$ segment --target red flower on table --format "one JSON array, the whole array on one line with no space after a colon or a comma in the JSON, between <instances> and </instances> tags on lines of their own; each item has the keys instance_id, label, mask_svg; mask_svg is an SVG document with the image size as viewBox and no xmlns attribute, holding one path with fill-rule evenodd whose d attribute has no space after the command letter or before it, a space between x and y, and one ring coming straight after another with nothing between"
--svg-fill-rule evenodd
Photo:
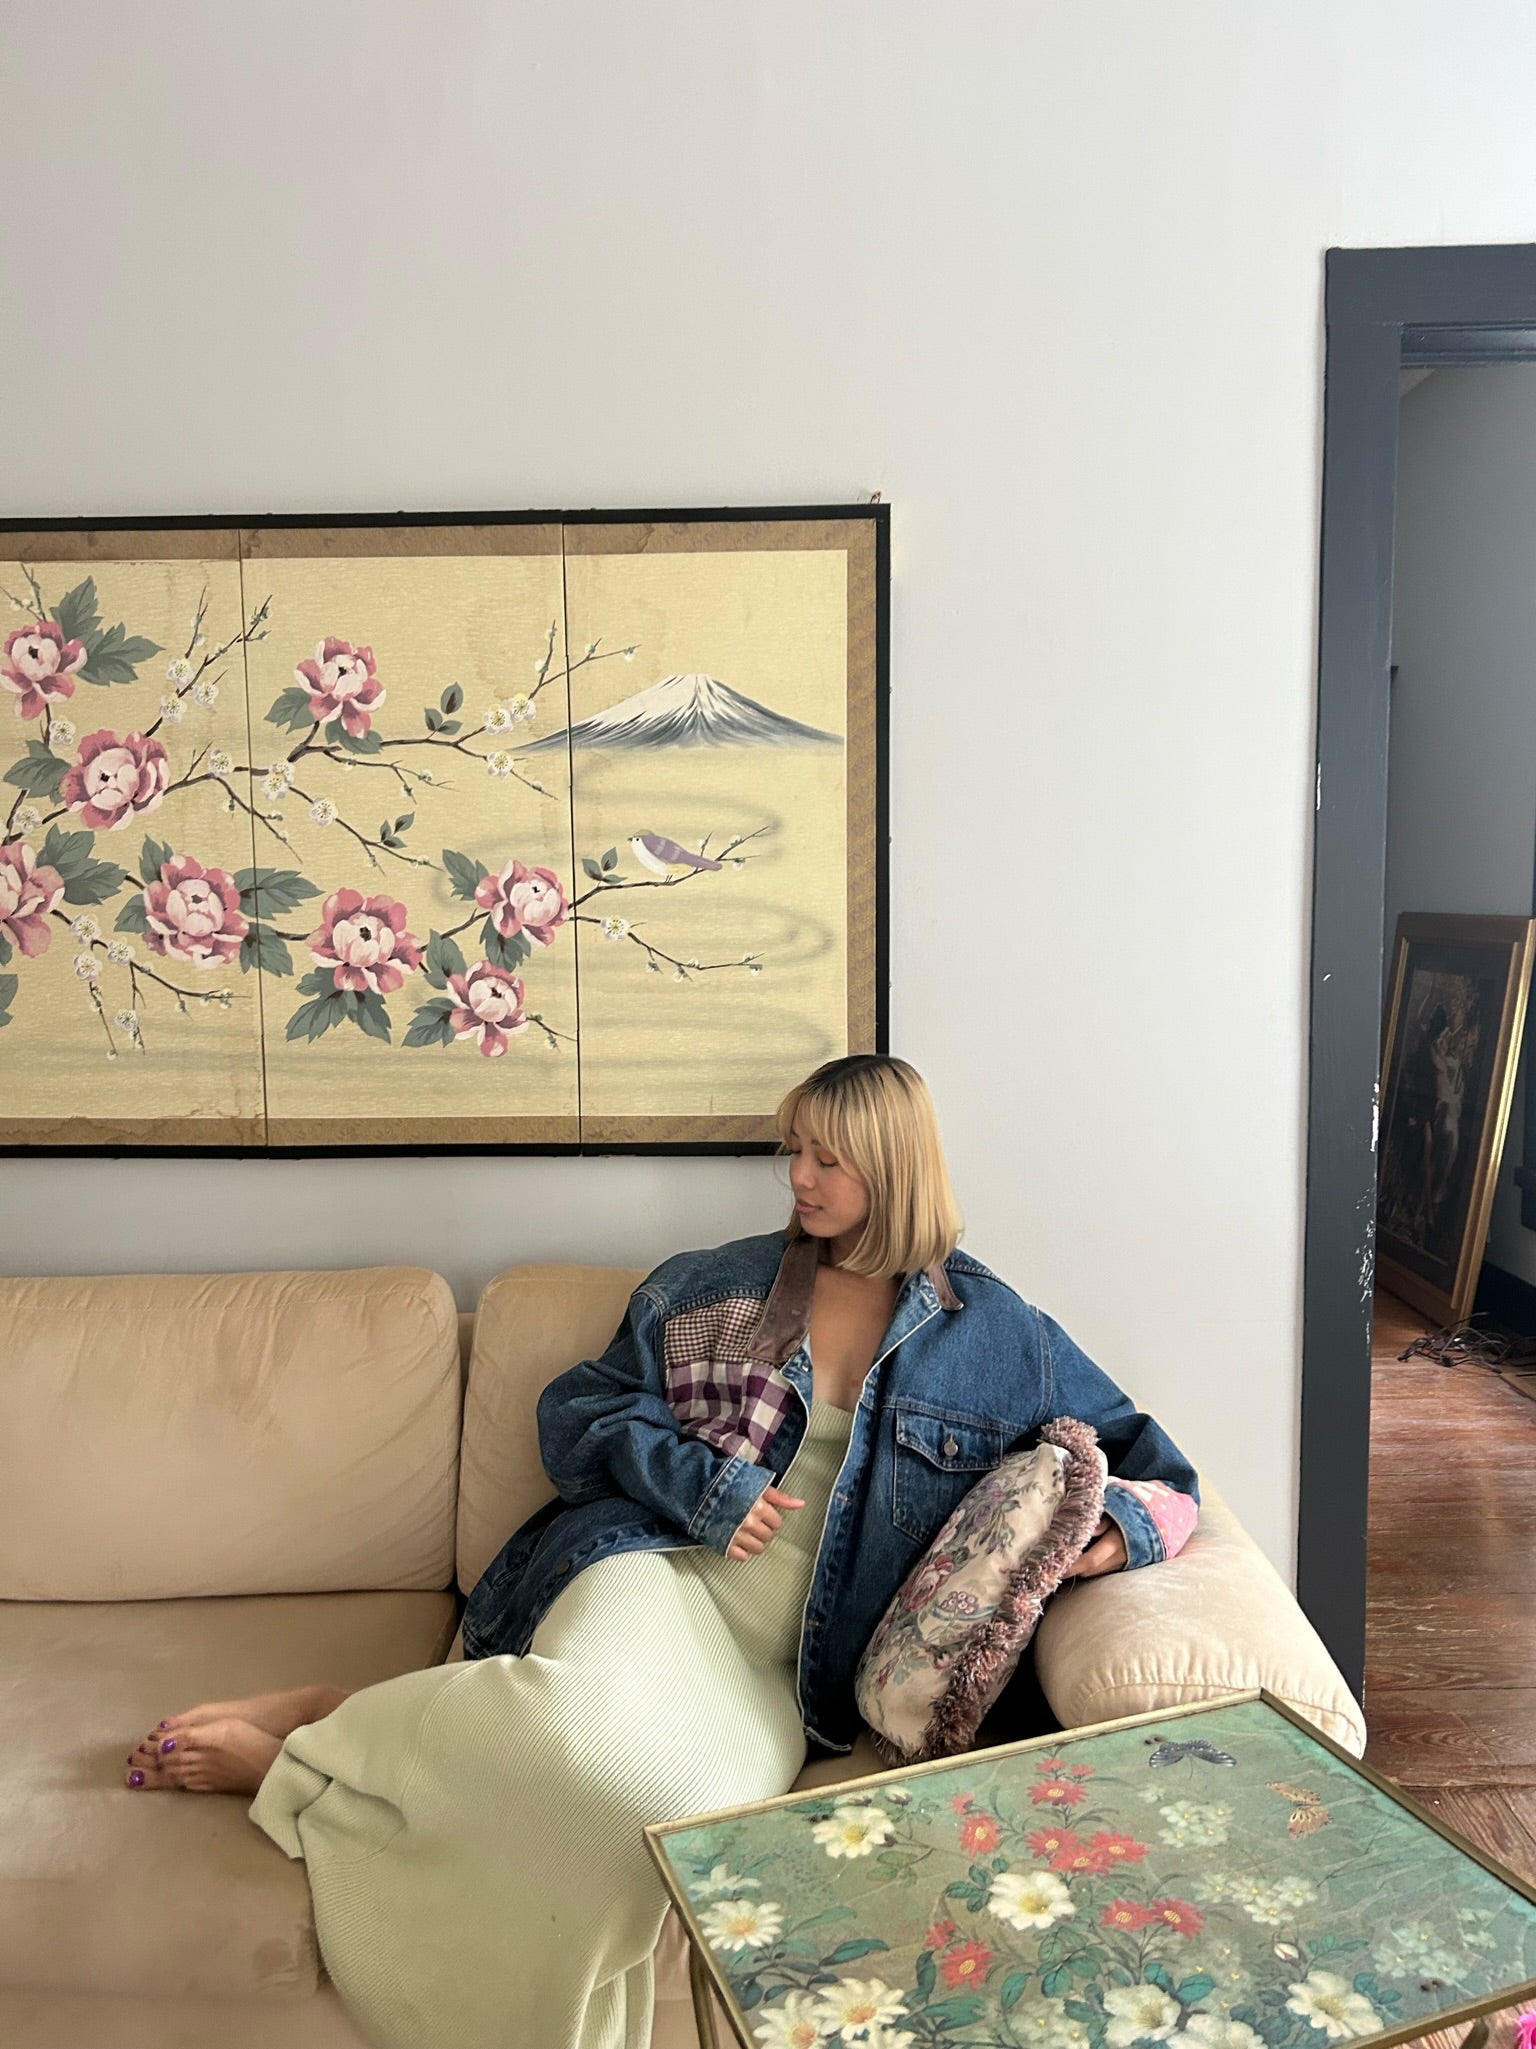
<instances>
[{"instance_id":1,"label":"red flower on table","mask_svg":"<svg viewBox=\"0 0 1536 2049\"><path fill-rule=\"evenodd\" d=\"M1117 1864L1138 1861L1147 1855L1147 1846L1128 1836L1099 1830L1091 1837L1089 1848L1102 1859L1101 1868L1109 1868Z\"/></svg>"},{"instance_id":2,"label":"red flower on table","mask_svg":"<svg viewBox=\"0 0 1536 2049\"><path fill-rule=\"evenodd\" d=\"M487 961L479 962L464 975L449 975L447 987L457 1001L449 1019L457 1039L476 1038L483 1056L497 1059L506 1052L509 1036L526 1029L527 1021L523 1013L524 986L517 977Z\"/></svg>"},{"instance_id":3,"label":"red flower on table","mask_svg":"<svg viewBox=\"0 0 1536 2049\"><path fill-rule=\"evenodd\" d=\"M298 683L309 690L310 715L322 724L339 718L346 732L358 739L370 730L373 711L383 702L386 694L377 677L372 647L361 647L329 635L316 646L313 657L297 664L294 673Z\"/></svg>"},{"instance_id":4,"label":"red flower on table","mask_svg":"<svg viewBox=\"0 0 1536 2049\"><path fill-rule=\"evenodd\" d=\"M1147 1923L1162 1922L1184 1937L1192 1937L1199 1934L1204 1925L1204 1915L1191 1904L1175 1898L1165 1897L1151 1901L1147 1911Z\"/></svg>"},{"instance_id":5,"label":"red flower on table","mask_svg":"<svg viewBox=\"0 0 1536 2049\"><path fill-rule=\"evenodd\" d=\"M953 1812L963 1814L969 1811L974 1803L974 1796L969 1793L960 1793L953 1797L950 1803Z\"/></svg>"},{"instance_id":6,"label":"red flower on table","mask_svg":"<svg viewBox=\"0 0 1536 2049\"><path fill-rule=\"evenodd\" d=\"M995 1817L985 1813L973 1813L966 1816L960 1825L959 1838L962 1847L971 1855L984 1855L997 1848L1001 1840L1001 1828Z\"/></svg>"},{"instance_id":7,"label":"red flower on table","mask_svg":"<svg viewBox=\"0 0 1536 2049\"><path fill-rule=\"evenodd\" d=\"M1059 1871L1102 1872L1110 1867L1100 1851L1074 1835L1069 1842L1065 1842L1051 1861L1052 1868Z\"/></svg>"},{"instance_id":8,"label":"red flower on table","mask_svg":"<svg viewBox=\"0 0 1536 2049\"><path fill-rule=\"evenodd\" d=\"M1057 1755L1039 1761L1038 1768L1041 1774L1048 1778L1063 1778L1086 1779L1093 1776L1095 1768L1090 1765L1078 1764Z\"/></svg>"},{"instance_id":9,"label":"red flower on table","mask_svg":"<svg viewBox=\"0 0 1536 2049\"><path fill-rule=\"evenodd\" d=\"M189 854L175 855L161 865L158 879L146 884L143 894L149 947L161 956L197 967L226 965L236 958L250 926L241 910L239 892L228 872L215 867L205 867Z\"/></svg>"},{"instance_id":10,"label":"red flower on table","mask_svg":"<svg viewBox=\"0 0 1536 2049\"><path fill-rule=\"evenodd\" d=\"M941 1958L939 1967L949 1988L953 1989L984 1980L995 1961L994 1954L981 1940L971 1940L952 1949Z\"/></svg>"},{"instance_id":11,"label":"red flower on table","mask_svg":"<svg viewBox=\"0 0 1536 2049\"><path fill-rule=\"evenodd\" d=\"M544 867L528 867L514 859L498 874L489 874L480 880L475 893L476 903L490 914L494 926L503 939L510 939L523 932L529 940L545 946L552 944L555 932L567 920L570 906L556 872Z\"/></svg>"},{"instance_id":12,"label":"red flower on table","mask_svg":"<svg viewBox=\"0 0 1536 2049\"><path fill-rule=\"evenodd\" d=\"M423 955L418 941L405 929L408 913L404 904L380 894L366 899L356 890L344 887L327 897L322 908L322 923L308 938L312 958L323 967L332 968L335 989L388 995L402 986L405 973L419 969Z\"/></svg>"},{"instance_id":13,"label":"red flower on table","mask_svg":"<svg viewBox=\"0 0 1536 2049\"><path fill-rule=\"evenodd\" d=\"M1117 1898L1104 1907L1099 1917L1102 1925L1127 1932L1137 1932L1159 1918L1139 1903Z\"/></svg>"},{"instance_id":14,"label":"red flower on table","mask_svg":"<svg viewBox=\"0 0 1536 2049\"><path fill-rule=\"evenodd\" d=\"M159 807L169 782L169 761L162 742L133 731L120 740L111 730L103 729L82 739L75 763L65 772L61 787L62 800L69 809L80 814L82 824L93 830L114 830Z\"/></svg>"},{"instance_id":15,"label":"red flower on table","mask_svg":"<svg viewBox=\"0 0 1536 2049\"><path fill-rule=\"evenodd\" d=\"M1047 1804L1078 1805L1087 1797L1082 1785L1060 1776L1045 1779L1033 1786L1029 1790L1031 1800L1038 1805Z\"/></svg>"},{"instance_id":16,"label":"red flower on table","mask_svg":"<svg viewBox=\"0 0 1536 2049\"><path fill-rule=\"evenodd\" d=\"M1052 1859L1065 1851L1076 1852L1081 1846L1081 1840L1075 1831L1064 1826L1057 1826L1035 1831L1028 1838L1029 1847L1036 1856Z\"/></svg>"},{"instance_id":17,"label":"red flower on table","mask_svg":"<svg viewBox=\"0 0 1536 2049\"><path fill-rule=\"evenodd\" d=\"M951 1919L942 1919L935 1922L928 1930L924 1937L923 1947L932 1950L944 1949L954 1938L957 1932L956 1923Z\"/></svg>"},{"instance_id":18,"label":"red flower on table","mask_svg":"<svg viewBox=\"0 0 1536 2049\"><path fill-rule=\"evenodd\" d=\"M23 718L39 717L49 705L74 695L75 676L86 660L86 649L80 640L67 640L56 622L44 619L15 630L6 638L4 667L0 669L0 682L17 695L16 716Z\"/></svg>"},{"instance_id":19,"label":"red flower on table","mask_svg":"<svg viewBox=\"0 0 1536 2049\"><path fill-rule=\"evenodd\" d=\"M19 841L0 848L0 928L24 957L35 957L48 949L52 936L48 918L62 895L64 880L52 866L40 864L33 848Z\"/></svg>"}]
</instances>

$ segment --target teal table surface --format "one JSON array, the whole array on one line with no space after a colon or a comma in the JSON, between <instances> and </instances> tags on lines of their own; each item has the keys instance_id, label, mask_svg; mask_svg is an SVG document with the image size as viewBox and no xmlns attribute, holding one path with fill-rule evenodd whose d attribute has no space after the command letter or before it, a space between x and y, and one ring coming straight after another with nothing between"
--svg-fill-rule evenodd
<instances>
[{"instance_id":1,"label":"teal table surface","mask_svg":"<svg viewBox=\"0 0 1536 2049\"><path fill-rule=\"evenodd\" d=\"M759 2049L814 2049L840 2042L864 2049L1087 2049L1321 2049L1345 2041L1393 2042L1536 1995L1536 1902L1511 1874L1474 1856L1266 1696L1250 1696L985 1752L648 1832L653 1853L743 2041Z\"/></svg>"}]
</instances>

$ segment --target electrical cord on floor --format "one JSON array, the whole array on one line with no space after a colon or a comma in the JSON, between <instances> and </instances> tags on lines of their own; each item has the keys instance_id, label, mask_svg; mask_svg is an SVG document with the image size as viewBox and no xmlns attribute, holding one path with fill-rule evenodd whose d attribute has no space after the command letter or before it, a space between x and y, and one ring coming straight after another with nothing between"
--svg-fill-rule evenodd
<instances>
[{"instance_id":1,"label":"electrical cord on floor","mask_svg":"<svg viewBox=\"0 0 1536 2049\"><path fill-rule=\"evenodd\" d=\"M1474 1319L1427 1333L1411 1342L1398 1356L1401 1362L1422 1356L1448 1368L1464 1363L1482 1365L1496 1371L1504 1367L1536 1363L1536 1340L1480 1325Z\"/></svg>"}]
</instances>

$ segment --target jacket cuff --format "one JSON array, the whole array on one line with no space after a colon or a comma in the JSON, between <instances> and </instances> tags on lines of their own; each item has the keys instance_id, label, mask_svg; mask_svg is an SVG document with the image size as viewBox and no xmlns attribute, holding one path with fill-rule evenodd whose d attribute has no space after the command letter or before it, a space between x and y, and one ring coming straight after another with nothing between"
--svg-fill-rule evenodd
<instances>
[{"instance_id":1,"label":"jacket cuff","mask_svg":"<svg viewBox=\"0 0 1536 2049\"><path fill-rule=\"evenodd\" d=\"M1147 1505L1126 1487L1112 1479L1106 1483L1104 1512L1121 1530L1127 1549L1126 1570L1165 1560L1166 1552L1161 1532Z\"/></svg>"},{"instance_id":2,"label":"jacket cuff","mask_svg":"<svg viewBox=\"0 0 1536 2049\"><path fill-rule=\"evenodd\" d=\"M689 1537L724 1555L739 1526L773 1478L772 1471L738 1455L724 1463L712 1482L687 1526Z\"/></svg>"}]
</instances>

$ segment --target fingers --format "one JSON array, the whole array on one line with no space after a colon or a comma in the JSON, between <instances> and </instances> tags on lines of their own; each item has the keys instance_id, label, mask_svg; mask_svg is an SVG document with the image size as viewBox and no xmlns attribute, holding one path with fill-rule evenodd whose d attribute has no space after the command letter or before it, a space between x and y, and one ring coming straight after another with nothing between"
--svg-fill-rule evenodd
<instances>
[{"instance_id":1,"label":"fingers","mask_svg":"<svg viewBox=\"0 0 1536 2049\"><path fill-rule=\"evenodd\" d=\"M794 1510L802 1507L806 1504L803 1499L790 1496L772 1485L764 1489L760 1501L777 1510Z\"/></svg>"}]
</instances>

